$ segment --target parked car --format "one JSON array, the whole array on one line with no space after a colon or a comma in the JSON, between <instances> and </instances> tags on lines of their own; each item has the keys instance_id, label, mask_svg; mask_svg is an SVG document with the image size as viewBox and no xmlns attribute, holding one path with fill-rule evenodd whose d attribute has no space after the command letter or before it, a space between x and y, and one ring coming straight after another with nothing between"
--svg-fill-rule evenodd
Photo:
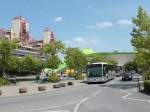
<instances>
[{"instance_id":1,"label":"parked car","mask_svg":"<svg viewBox=\"0 0 150 112\"><path fill-rule=\"evenodd\" d=\"M132 73L128 72L124 72L122 75L122 79L123 81L126 80L132 80L133 76L132 77Z\"/></svg>"}]
</instances>

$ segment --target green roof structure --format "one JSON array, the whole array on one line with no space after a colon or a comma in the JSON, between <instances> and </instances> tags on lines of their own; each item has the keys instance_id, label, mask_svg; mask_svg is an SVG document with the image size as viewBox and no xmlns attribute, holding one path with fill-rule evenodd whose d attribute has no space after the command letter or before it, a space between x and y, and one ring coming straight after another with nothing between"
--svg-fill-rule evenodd
<instances>
[{"instance_id":1,"label":"green roof structure","mask_svg":"<svg viewBox=\"0 0 150 112\"><path fill-rule=\"evenodd\" d=\"M96 52L92 49L90 48L85 48L81 50L84 52L82 53L89 55L87 54L92 54Z\"/></svg>"}]
</instances>

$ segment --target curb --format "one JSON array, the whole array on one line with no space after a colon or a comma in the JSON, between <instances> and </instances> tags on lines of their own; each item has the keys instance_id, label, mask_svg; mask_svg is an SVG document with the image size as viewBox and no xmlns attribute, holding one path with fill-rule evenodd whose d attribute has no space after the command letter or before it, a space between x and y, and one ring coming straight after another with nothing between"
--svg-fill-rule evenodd
<instances>
[{"instance_id":1,"label":"curb","mask_svg":"<svg viewBox=\"0 0 150 112\"><path fill-rule=\"evenodd\" d=\"M83 87L87 85L84 84L79 84L81 85L77 85L62 87L57 89L53 88L49 90L42 91L38 91L35 93L25 93L12 96L4 96L0 95L0 99L8 98L12 98L26 96L30 96L34 95L45 94L46 93L58 91L66 89L71 89L77 87Z\"/></svg>"}]
</instances>

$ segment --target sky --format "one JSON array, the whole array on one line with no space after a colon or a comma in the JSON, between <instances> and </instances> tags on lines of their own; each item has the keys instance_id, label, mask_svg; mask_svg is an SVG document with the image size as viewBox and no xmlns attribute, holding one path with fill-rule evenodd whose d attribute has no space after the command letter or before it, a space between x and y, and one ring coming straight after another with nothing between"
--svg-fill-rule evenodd
<instances>
[{"instance_id":1,"label":"sky","mask_svg":"<svg viewBox=\"0 0 150 112\"><path fill-rule=\"evenodd\" d=\"M134 25L132 23L132 18L136 16L139 5L143 7L145 11L150 14L150 0L0 0L0 28L11 28L11 21L13 17L20 16L26 18L30 25L30 35L37 40L42 39L42 33L45 27L49 27L54 33L57 39L63 41L66 45L71 47L90 48L98 52L126 51L132 51L134 50L130 42L131 40L131 36L130 34Z\"/></svg>"}]
</instances>

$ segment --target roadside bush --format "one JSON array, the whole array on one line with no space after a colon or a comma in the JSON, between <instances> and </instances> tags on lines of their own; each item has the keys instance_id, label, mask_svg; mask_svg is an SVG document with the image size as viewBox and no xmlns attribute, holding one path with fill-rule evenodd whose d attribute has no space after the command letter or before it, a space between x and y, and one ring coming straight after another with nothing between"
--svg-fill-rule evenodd
<instances>
[{"instance_id":1,"label":"roadside bush","mask_svg":"<svg viewBox=\"0 0 150 112\"><path fill-rule=\"evenodd\" d=\"M76 75L72 73L69 73L68 76L72 78Z\"/></svg>"},{"instance_id":2,"label":"roadside bush","mask_svg":"<svg viewBox=\"0 0 150 112\"><path fill-rule=\"evenodd\" d=\"M144 83L144 90L145 92L150 94L150 80L145 80Z\"/></svg>"},{"instance_id":3,"label":"roadside bush","mask_svg":"<svg viewBox=\"0 0 150 112\"><path fill-rule=\"evenodd\" d=\"M80 74L75 74L74 76L75 80L82 80L84 77Z\"/></svg>"},{"instance_id":4,"label":"roadside bush","mask_svg":"<svg viewBox=\"0 0 150 112\"><path fill-rule=\"evenodd\" d=\"M7 85L11 83L7 80L8 79L3 78L0 78L0 86Z\"/></svg>"},{"instance_id":5,"label":"roadside bush","mask_svg":"<svg viewBox=\"0 0 150 112\"><path fill-rule=\"evenodd\" d=\"M56 82L60 81L60 79L58 75L56 74L52 74L48 77L48 81L51 82Z\"/></svg>"},{"instance_id":6,"label":"roadside bush","mask_svg":"<svg viewBox=\"0 0 150 112\"><path fill-rule=\"evenodd\" d=\"M144 73L145 80L150 80L150 72L148 71Z\"/></svg>"}]
</instances>

